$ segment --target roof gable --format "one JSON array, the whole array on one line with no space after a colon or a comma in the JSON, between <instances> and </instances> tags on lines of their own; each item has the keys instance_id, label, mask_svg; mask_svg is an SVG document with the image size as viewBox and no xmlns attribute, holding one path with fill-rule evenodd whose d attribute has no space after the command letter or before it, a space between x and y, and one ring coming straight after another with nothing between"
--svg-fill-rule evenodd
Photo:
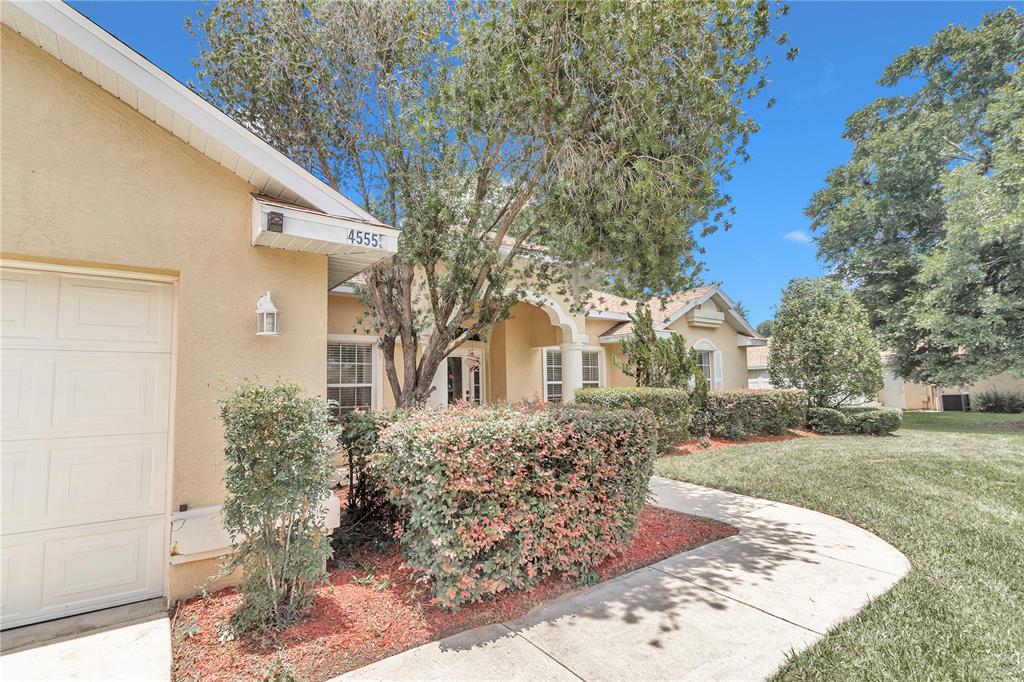
<instances>
[{"instance_id":1,"label":"roof gable","mask_svg":"<svg viewBox=\"0 0 1024 682\"><path fill-rule=\"evenodd\" d=\"M709 285L674 294L665 300L653 299L647 302L651 312L655 330L659 332L667 332L670 326L692 308L714 298L726 310L726 316L730 323L739 333L753 337L757 336L756 332L743 317L736 312L734 303L723 293L719 285ZM598 304L597 311L607 311L617 314L627 314L635 309L638 301L591 289L591 304ZM601 335L601 337L621 337L631 335L633 331L632 321L624 320L614 325ZM599 312L594 317L603 317Z\"/></svg>"}]
</instances>

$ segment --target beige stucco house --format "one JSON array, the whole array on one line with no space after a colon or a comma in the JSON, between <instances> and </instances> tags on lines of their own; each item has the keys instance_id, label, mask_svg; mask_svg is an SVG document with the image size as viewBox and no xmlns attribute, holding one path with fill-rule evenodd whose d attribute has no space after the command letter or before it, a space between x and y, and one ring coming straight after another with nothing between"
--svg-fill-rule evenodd
<instances>
[{"instance_id":1,"label":"beige stucco house","mask_svg":"<svg viewBox=\"0 0 1024 682\"><path fill-rule=\"evenodd\" d=\"M241 377L288 378L351 409L392 405L374 337L360 330L361 305L355 275L397 251L398 233L337 193L66 5L15 1L2 3L0 119L0 230L3 400L0 625L5 628L156 597L173 600L195 593L230 545L218 519L223 496L223 443L217 401L225 387ZM627 313L636 303L596 294L589 311L573 313L565 303L540 294L515 305L511 318L454 353L437 373L431 401L571 400L576 387L630 384L611 359L630 330ZM761 343L718 286L688 291L653 309L660 334L682 333L701 353L705 370L716 387L746 387L746 347ZM270 300L280 313L274 333L257 333L257 302ZM337 506L325 508L329 524L337 522Z\"/></svg>"}]
</instances>

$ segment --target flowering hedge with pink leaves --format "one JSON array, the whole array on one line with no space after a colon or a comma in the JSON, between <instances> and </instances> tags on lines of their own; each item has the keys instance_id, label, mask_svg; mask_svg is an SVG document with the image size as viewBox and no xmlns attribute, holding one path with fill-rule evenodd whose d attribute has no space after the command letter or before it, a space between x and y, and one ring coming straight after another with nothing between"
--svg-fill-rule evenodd
<instances>
[{"instance_id":1,"label":"flowering hedge with pink leaves","mask_svg":"<svg viewBox=\"0 0 1024 682\"><path fill-rule=\"evenodd\" d=\"M403 514L400 538L405 562L428 578L434 595L443 606L454 607L511 589L524 589L557 572L584 583L595 579L595 567L606 558L626 549L635 531L638 516L644 505L655 454L656 425L649 411L629 412L565 407L548 409L526 406L475 407L461 406L440 410L423 410L394 415L392 424L381 433L374 467L386 482L390 499Z\"/></svg>"}]
</instances>

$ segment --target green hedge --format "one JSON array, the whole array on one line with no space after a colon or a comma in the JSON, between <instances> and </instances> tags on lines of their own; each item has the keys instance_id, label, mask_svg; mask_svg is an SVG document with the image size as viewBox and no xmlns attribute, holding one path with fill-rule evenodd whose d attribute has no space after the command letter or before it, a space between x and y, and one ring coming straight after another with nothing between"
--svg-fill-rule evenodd
<instances>
[{"instance_id":1,"label":"green hedge","mask_svg":"<svg viewBox=\"0 0 1024 682\"><path fill-rule=\"evenodd\" d=\"M643 408L649 409L654 415L657 425L657 443L659 451L664 451L674 443L686 440L689 436L689 431L693 410L692 397L690 393L684 390L673 388L631 387L579 388L574 395L577 403L597 406L608 409L637 410Z\"/></svg>"},{"instance_id":2,"label":"green hedge","mask_svg":"<svg viewBox=\"0 0 1024 682\"><path fill-rule=\"evenodd\" d=\"M405 561L429 579L433 595L448 608L482 599L509 589L524 589L556 571L582 582L595 579L594 568L606 558L625 549L634 534L639 513L644 506L655 453L655 424L649 412L608 411L567 407L544 409L519 406L476 407L460 406L439 410L420 410L395 415L393 423L380 434L374 466L387 483L389 497L402 513L400 540Z\"/></svg>"},{"instance_id":3,"label":"green hedge","mask_svg":"<svg viewBox=\"0 0 1024 682\"><path fill-rule=\"evenodd\" d=\"M972 400L972 409L983 412L1002 413L1024 413L1024 392L1012 391L1003 391L996 389L990 389L971 396Z\"/></svg>"},{"instance_id":4,"label":"green hedge","mask_svg":"<svg viewBox=\"0 0 1024 682\"><path fill-rule=\"evenodd\" d=\"M902 420L902 411L894 408L838 409L819 407L810 407L807 413L807 425L813 432L829 435L863 434L868 435L880 435L891 434L900 428Z\"/></svg>"},{"instance_id":5,"label":"green hedge","mask_svg":"<svg viewBox=\"0 0 1024 682\"><path fill-rule=\"evenodd\" d=\"M694 414L692 431L699 436L712 436L737 440L758 435L777 435L804 424L807 407L807 392L799 389L777 389L765 390L743 389L717 389L709 392L704 406Z\"/></svg>"}]
</instances>

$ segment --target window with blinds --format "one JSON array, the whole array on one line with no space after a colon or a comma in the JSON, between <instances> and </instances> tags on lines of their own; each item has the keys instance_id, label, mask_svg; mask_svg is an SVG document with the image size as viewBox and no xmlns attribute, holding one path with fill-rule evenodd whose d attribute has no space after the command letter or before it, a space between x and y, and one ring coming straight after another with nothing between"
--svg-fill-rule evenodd
<instances>
[{"instance_id":1,"label":"window with blinds","mask_svg":"<svg viewBox=\"0 0 1024 682\"><path fill-rule=\"evenodd\" d=\"M338 414L359 410L368 410L372 408L373 345L344 342L327 342L327 398L337 403L335 410Z\"/></svg>"},{"instance_id":2,"label":"window with blinds","mask_svg":"<svg viewBox=\"0 0 1024 682\"><path fill-rule=\"evenodd\" d=\"M701 370L705 375L709 382L713 382L712 371L712 351L698 351L698 363Z\"/></svg>"},{"instance_id":3,"label":"window with blinds","mask_svg":"<svg viewBox=\"0 0 1024 682\"><path fill-rule=\"evenodd\" d=\"M582 386L585 388L595 388L600 386L600 354L596 351L582 351Z\"/></svg>"},{"instance_id":4,"label":"window with blinds","mask_svg":"<svg viewBox=\"0 0 1024 682\"><path fill-rule=\"evenodd\" d=\"M562 361L560 349L546 349L544 359L544 378L545 400L548 402L562 402Z\"/></svg>"}]
</instances>

